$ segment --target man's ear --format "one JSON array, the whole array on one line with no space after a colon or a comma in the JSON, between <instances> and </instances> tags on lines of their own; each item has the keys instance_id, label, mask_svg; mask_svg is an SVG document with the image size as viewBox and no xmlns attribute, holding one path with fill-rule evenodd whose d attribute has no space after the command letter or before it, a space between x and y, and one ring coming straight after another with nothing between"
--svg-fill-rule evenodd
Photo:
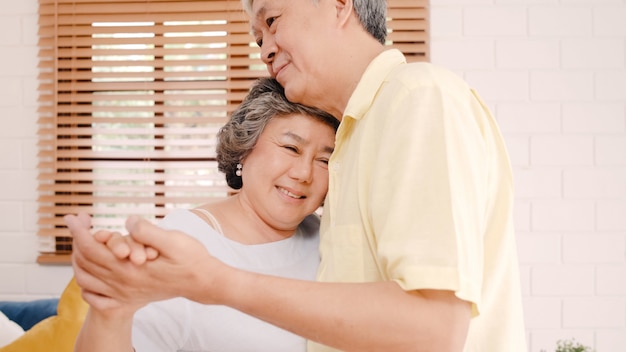
<instances>
[{"instance_id":1,"label":"man's ear","mask_svg":"<svg viewBox=\"0 0 626 352\"><path fill-rule=\"evenodd\" d=\"M353 14L353 0L334 0L337 13L337 17L340 23L343 25L348 21Z\"/></svg>"}]
</instances>

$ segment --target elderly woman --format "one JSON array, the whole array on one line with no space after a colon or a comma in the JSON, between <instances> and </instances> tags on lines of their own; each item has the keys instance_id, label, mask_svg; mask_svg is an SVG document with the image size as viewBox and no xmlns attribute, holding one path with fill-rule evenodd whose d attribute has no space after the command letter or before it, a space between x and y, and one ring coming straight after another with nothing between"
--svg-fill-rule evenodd
<instances>
[{"instance_id":1,"label":"elderly woman","mask_svg":"<svg viewBox=\"0 0 626 352\"><path fill-rule=\"evenodd\" d=\"M323 111L288 102L280 85L274 79L260 79L253 87L245 100L218 134L217 156L220 171L224 172L229 186L240 191L230 197L212 202L191 210L176 210L167 215L159 225L164 228L185 232L195 238L198 246L204 246L213 256L234 267L271 275L314 281L319 262L318 245L319 218L313 214L321 205L328 189L328 161L333 149L338 120ZM74 255L76 278L83 287L83 296L91 307L77 341L76 351L169 351L251 351L294 352L306 350L306 341L301 337L225 306L203 305L182 297L153 303L141 302L122 302L93 289L98 286L98 272L85 272L79 263L90 254L79 249L84 247L79 247ZM110 260L127 261L128 270L141 270L142 265L150 265L150 250L146 249L148 262L126 257L142 251L128 250L133 244L129 236L100 231L94 234L92 246L108 246L111 252ZM76 237L76 224L86 220L83 213L79 218L72 216L65 218ZM78 242L90 236L77 236ZM132 234L132 220L129 230Z\"/></svg>"}]
</instances>

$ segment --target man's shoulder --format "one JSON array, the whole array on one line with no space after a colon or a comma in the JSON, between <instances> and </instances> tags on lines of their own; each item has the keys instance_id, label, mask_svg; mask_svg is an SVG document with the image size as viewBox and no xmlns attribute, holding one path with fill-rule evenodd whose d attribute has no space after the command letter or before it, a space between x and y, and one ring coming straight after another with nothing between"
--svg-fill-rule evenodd
<instances>
[{"instance_id":1,"label":"man's shoulder","mask_svg":"<svg viewBox=\"0 0 626 352\"><path fill-rule=\"evenodd\" d=\"M413 62L397 66L395 70L392 71L388 77L388 80L396 80L413 85L453 84L466 85L465 81L457 74L449 69L432 63L424 62Z\"/></svg>"},{"instance_id":2,"label":"man's shoulder","mask_svg":"<svg viewBox=\"0 0 626 352\"><path fill-rule=\"evenodd\" d=\"M397 66L395 69L390 72L386 79L386 87L393 89L405 89L416 94L420 94L425 90L435 89L442 92L448 92L445 94L459 94L464 95L470 92L471 88L463 78L451 70L438 65L426 62L414 62Z\"/></svg>"}]
</instances>

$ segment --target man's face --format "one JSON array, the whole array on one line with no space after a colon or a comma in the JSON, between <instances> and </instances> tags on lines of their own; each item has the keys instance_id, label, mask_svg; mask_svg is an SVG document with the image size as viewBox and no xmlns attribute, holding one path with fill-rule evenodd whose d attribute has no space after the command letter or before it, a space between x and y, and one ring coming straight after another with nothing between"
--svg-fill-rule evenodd
<instances>
[{"instance_id":1,"label":"man's face","mask_svg":"<svg viewBox=\"0 0 626 352\"><path fill-rule=\"evenodd\" d=\"M276 78L279 83L284 87L287 98L291 101L313 106L321 106L316 100L324 96L324 84L331 68L330 64L332 60L327 43L327 38L333 27L332 2L327 0L316 2L312 0L254 0L251 18L252 32L261 50L261 58L266 65L271 76Z\"/></svg>"}]
</instances>

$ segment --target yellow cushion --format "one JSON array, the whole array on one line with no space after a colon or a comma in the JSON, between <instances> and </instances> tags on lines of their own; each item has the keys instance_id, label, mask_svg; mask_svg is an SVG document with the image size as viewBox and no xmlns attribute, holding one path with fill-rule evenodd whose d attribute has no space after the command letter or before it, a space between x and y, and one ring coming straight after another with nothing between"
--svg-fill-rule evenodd
<instances>
[{"instance_id":1,"label":"yellow cushion","mask_svg":"<svg viewBox=\"0 0 626 352\"><path fill-rule=\"evenodd\" d=\"M76 338L85 318L88 308L88 304L81 298L81 291L74 278L72 279L60 297L56 316L52 316L45 319L35 325L21 336L10 344L0 348L0 352L71 352L73 351Z\"/></svg>"}]
</instances>

